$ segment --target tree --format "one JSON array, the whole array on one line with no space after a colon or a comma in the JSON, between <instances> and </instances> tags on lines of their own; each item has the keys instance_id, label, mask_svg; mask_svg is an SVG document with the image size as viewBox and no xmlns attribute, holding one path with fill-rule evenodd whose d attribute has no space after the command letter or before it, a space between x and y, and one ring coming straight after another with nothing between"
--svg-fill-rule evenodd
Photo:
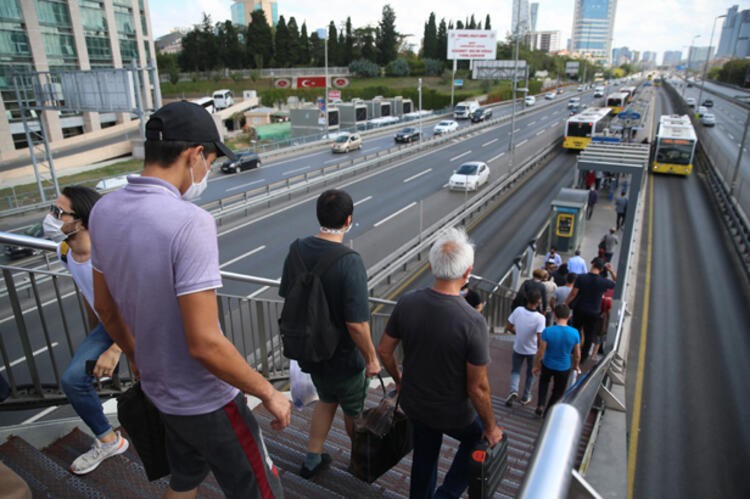
<instances>
[{"instance_id":1,"label":"tree","mask_svg":"<svg viewBox=\"0 0 750 499\"><path fill-rule=\"evenodd\" d=\"M447 35L448 27L447 29L445 18L442 18L438 28L437 35L437 53L435 54L435 58L441 61L445 61L447 57Z\"/></svg>"},{"instance_id":2,"label":"tree","mask_svg":"<svg viewBox=\"0 0 750 499\"><path fill-rule=\"evenodd\" d=\"M251 14L251 21L247 30L247 51L252 67L260 69L271 62L273 55L273 33L271 28L266 19L265 15L262 10L254 10Z\"/></svg>"},{"instance_id":3,"label":"tree","mask_svg":"<svg viewBox=\"0 0 750 499\"><path fill-rule=\"evenodd\" d=\"M288 46L289 52L289 66L296 66L299 62L301 43L299 29L295 19L292 15L287 23L287 27L289 38Z\"/></svg>"},{"instance_id":4,"label":"tree","mask_svg":"<svg viewBox=\"0 0 750 499\"><path fill-rule=\"evenodd\" d=\"M328 57L329 65L334 65L338 64L339 58L339 54L338 35L336 26L334 21L330 21L328 28Z\"/></svg>"},{"instance_id":5,"label":"tree","mask_svg":"<svg viewBox=\"0 0 750 499\"><path fill-rule=\"evenodd\" d=\"M379 64L385 65L397 58L398 44L398 34L395 27L396 15L392 7L388 4L383 6L381 20L378 26L379 29L376 44L379 54Z\"/></svg>"},{"instance_id":6,"label":"tree","mask_svg":"<svg viewBox=\"0 0 750 499\"><path fill-rule=\"evenodd\" d=\"M223 23L219 23L216 30L217 50L217 54L220 59L223 66L227 68L231 68L235 69L242 68L245 57L244 51L244 47L240 41L240 36L244 28L235 25L228 20Z\"/></svg>"},{"instance_id":7,"label":"tree","mask_svg":"<svg viewBox=\"0 0 750 499\"><path fill-rule=\"evenodd\" d=\"M310 63L312 66L321 67L324 65L324 42L319 36L317 32L313 32L309 37L310 53Z\"/></svg>"},{"instance_id":8,"label":"tree","mask_svg":"<svg viewBox=\"0 0 750 499\"><path fill-rule=\"evenodd\" d=\"M277 67L287 67L291 65L293 55L290 51L290 38L289 33L284 16L281 15L277 23L274 35L274 56Z\"/></svg>"},{"instance_id":9,"label":"tree","mask_svg":"<svg viewBox=\"0 0 750 499\"><path fill-rule=\"evenodd\" d=\"M375 46L376 34L376 29L370 26L365 27L355 29L354 33L355 43L355 57L357 52L361 58L374 62L377 60L377 50Z\"/></svg>"},{"instance_id":10,"label":"tree","mask_svg":"<svg viewBox=\"0 0 750 499\"><path fill-rule=\"evenodd\" d=\"M401 77L405 76L409 76L410 72L410 67L408 61L404 58L400 57L388 63L387 70L387 74L391 76Z\"/></svg>"},{"instance_id":11,"label":"tree","mask_svg":"<svg viewBox=\"0 0 750 499\"><path fill-rule=\"evenodd\" d=\"M347 65L350 64L354 57L354 41L353 37L352 28L351 18L347 17L345 28L345 33L343 49L343 65Z\"/></svg>"},{"instance_id":12,"label":"tree","mask_svg":"<svg viewBox=\"0 0 750 499\"><path fill-rule=\"evenodd\" d=\"M477 24L475 20L474 14L472 14L469 21L468 26L469 29L477 29Z\"/></svg>"},{"instance_id":13,"label":"tree","mask_svg":"<svg viewBox=\"0 0 750 499\"><path fill-rule=\"evenodd\" d=\"M438 44L438 35L434 11L429 17L428 21L425 25L422 54L423 58L438 58L438 53L439 49Z\"/></svg>"},{"instance_id":14,"label":"tree","mask_svg":"<svg viewBox=\"0 0 750 499\"><path fill-rule=\"evenodd\" d=\"M487 30L491 30L490 14L487 14L486 17L484 24L484 29Z\"/></svg>"},{"instance_id":15,"label":"tree","mask_svg":"<svg viewBox=\"0 0 750 499\"><path fill-rule=\"evenodd\" d=\"M306 26L306 22L303 22L300 33L299 42L299 50L297 62L299 64L306 65L310 65L310 43Z\"/></svg>"}]
</instances>

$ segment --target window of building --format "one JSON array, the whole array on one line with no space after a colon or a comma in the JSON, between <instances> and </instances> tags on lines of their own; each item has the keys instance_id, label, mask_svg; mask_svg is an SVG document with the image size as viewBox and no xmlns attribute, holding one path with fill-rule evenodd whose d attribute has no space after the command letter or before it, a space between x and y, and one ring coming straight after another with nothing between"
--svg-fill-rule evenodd
<instances>
[{"instance_id":1,"label":"window of building","mask_svg":"<svg viewBox=\"0 0 750 499\"><path fill-rule=\"evenodd\" d=\"M114 13L115 23L117 27L117 33L124 35L135 35L135 28L133 16L131 10L120 6L114 6Z\"/></svg>"},{"instance_id":2,"label":"window of building","mask_svg":"<svg viewBox=\"0 0 750 499\"><path fill-rule=\"evenodd\" d=\"M48 31L43 29L41 34L46 53L49 58L75 59L76 55L73 34L60 32L57 30L52 29Z\"/></svg>"},{"instance_id":3,"label":"window of building","mask_svg":"<svg viewBox=\"0 0 750 499\"><path fill-rule=\"evenodd\" d=\"M85 39L90 61L94 66L94 63L107 63L111 65L112 61L112 54L109 39L106 37L86 36Z\"/></svg>"},{"instance_id":4,"label":"window of building","mask_svg":"<svg viewBox=\"0 0 750 499\"><path fill-rule=\"evenodd\" d=\"M69 11L66 3L47 0L36 0L36 8L38 20L41 25L51 25L69 27L71 26Z\"/></svg>"},{"instance_id":5,"label":"window of building","mask_svg":"<svg viewBox=\"0 0 750 499\"><path fill-rule=\"evenodd\" d=\"M0 4L0 19L22 20L22 13L18 5L17 0L3 0Z\"/></svg>"},{"instance_id":6,"label":"window of building","mask_svg":"<svg viewBox=\"0 0 750 499\"><path fill-rule=\"evenodd\" d=\"M103 34L107 33L107 25L104 11L104 7L102 3L88 0L79 0L80 14L83 27L86 32L99 32Z\"/></svg>"},{"instance_id":7,"label":"window of building","mask_svg":"<svg viewBox=\"0 0 750 499\"><path fill-rule=\"evenodd\" d=\"M129 65L134 59L137 63L139 58L138 57L137 42L133 39L120 39L119 41L121 58L123 66Z\"/></svg>"},{"instance_id":8,"label":"window of building","mask_svg":"<svg viewBox=\"0 0 750 499\"><path fill-rule=\"evenodd\" d=\"M14 29L0 22L0 56L7 56L11 57L22 56L31 56L28 38L25 32L19 29Z\"/></svg>"}]
</instances>

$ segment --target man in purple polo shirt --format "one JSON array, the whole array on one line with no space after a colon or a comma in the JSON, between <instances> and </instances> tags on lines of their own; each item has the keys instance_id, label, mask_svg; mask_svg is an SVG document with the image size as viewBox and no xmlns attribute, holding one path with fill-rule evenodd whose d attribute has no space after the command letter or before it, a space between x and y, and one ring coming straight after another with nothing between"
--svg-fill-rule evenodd
<instances>
[{"instance_id":1,"label":"man in purple polo shirt","mask_svg":"<svg viewBox=\"0 0 750 499\"><path fill-rule=\"evenodd\" d=\"M139 371L142 389L162 414L167 432L167 451L171 473L169 497L192 497L210 469L228 497L280 497L282 492L277 470L267 453L260 431L242 392L258 397L275 418L273 427L280 430L290 424L291 402L250 366L222 332L219 325L216 291L221 285L215 222L211 215L188 200L198 197L205 187L210 165L219 155L234 156L221 140L211 117L203 108L188 102L172 102L154 113L146 125L145 164L141 177L129 177L127 187L103 197L90 215L95 308L108 331Z\"/></svg>"}]
</instances>

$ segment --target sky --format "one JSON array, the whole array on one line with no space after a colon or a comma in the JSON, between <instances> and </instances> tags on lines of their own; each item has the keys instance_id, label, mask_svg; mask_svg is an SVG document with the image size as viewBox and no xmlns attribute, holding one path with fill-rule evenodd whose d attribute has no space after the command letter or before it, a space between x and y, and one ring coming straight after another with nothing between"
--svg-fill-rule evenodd
<instances>
[{"instance_id":1,"label":"sky","mask_svg":"<svg viewBox=\"0 0 750 499\"><path fill-rule=\"evenodd\" d=\"M750 0L729 1L719 0L618 0L613 39L613 48L626 46L633 50L657 52L659 63L665 50L682 50L685 57L694 36L700 35L695 41L695 46L708 46L714 19L733 5L739 5L739 10L750 9ZM476 20L484 22L486 15L490 14L492 28L498 32L498 39L503 39L510 30L512 7L512 0L462 0L458 2L436 2L432 0L389 0L396 14L396 28L400 33L416 35L408 40L419 47L425 23L432 11L438 20L464 20L473 13ZM300 26L306 20L308 32L327 26L332 19L338 26L343 25L347 17L351 17L353 26L376 25L380 20L384 3L361 0L278 0L278 13L288 19L293 15ZM157 38L177 27L189 27L201 21L203 11L209 14L214 22L230 19L231 0L149 0L152 28ZM561 31L560 48L564 48L571 33L574 5L574 0L539 0L537 30L557 30ZM717 47L723 19L716 20L716 29L712 46Z\"/></svg>"}]
</instances>

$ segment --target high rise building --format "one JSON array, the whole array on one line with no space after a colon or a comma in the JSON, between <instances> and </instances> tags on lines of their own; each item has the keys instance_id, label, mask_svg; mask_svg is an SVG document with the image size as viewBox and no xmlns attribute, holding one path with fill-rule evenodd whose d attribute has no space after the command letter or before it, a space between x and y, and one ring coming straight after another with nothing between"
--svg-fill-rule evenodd
<instances>
[{"instance_id":1,"label":"high rise building","mask_svg":"<svg viewBox=\"0 0 750 499\"><path fill-rule=\"evenodd\" d=\"M646 67L651 67L656 65L657 52L652 51L643 51L641 61Z\"/></svg>"},{"instance_id":2,"label":"high rise building","mask_svg":"<svg viewBox=\"0 0 750 499\"><path fill-rule=\"evenodd\" d=\"M512 13L511 34L515 36L524 36L531 29L530 25L529 6L528 0L513 0L512 9L513 7Z\"/></svg>"},{"instance_id":3,"label":"high rise building","mask_svg":"<svg viewBox=\"0 0 750 499\"><path fill-rule=\"evenodd\" d=\"M750 56L750 10L744 10L738 13L738 6L735 5L728 9L723 24L716 54L717 57L733 57L742 58Z\"/></svg>"},{"instance_id":4,"label":"high rise building","mask_svg":"<svg viewBox=\"0 0 750 499\"><path fill-rule=\"evenodd\" d=\"M713 55L713 47L706 47L690 46L688 54L688 69L697 71L701 71L708 58L710 60Z\"/></svg>"},{"instance_id":5,"label":"high rise building","mask_svg":"<svg viewBox=\"0 0 750 499\"><path fill-rule=\"evenodd\" d=\"M270 25L275 27L278 22L278 6L276 0L234 0L234 3L230 6L232 22L239 25L247 26L251 20L251 13L255 10L263 10L267 21Z\"/></svg>"},{"instance_id":6,"label":"high rise building","mask_svg":"<svg viewBox=\"0 0 750 499\"><path fill-rule=\"evenodd\" d=\"M662 66L669 66L673 67L679 65L682 59L682 52L678 50L676 51L665 51L663 55Z\"/></svg>"},{"instance_id":7,"label":"high rise building","mask_svg":"<svg viewBox=\"0 0 750 499\"><path fill-rule=\"evenodd\" d=\"M537 31L537 25L538 13L539 3L534 2L530 4L530 29L533 33Z\"/></svg>"},{"instance_id":8,"label":"high rise building","mask_svg":"<svg viewBox=\"0 0 750 499\"><path fill-rule=\"evenodd\" d=\"M612 49L612 53L611 66L619 66L623 64L633 62L633 52L626 46Z\"/></svg>"},{"instance_id":9,"label":"high rise building","mask_svg":"<svg viewBox=\"0 0 750 499\"><path fill-rule=\"evenodd\" d=\"M86 70L100 68L119 68L130 65L133 60L141 68L156 58L147 0L108 0L103 2L87 0L0 0L0 85L0 159L18 148L26 147L26 140L15 89L13 74L34 71L69 70ZM97 130L129 118L123 114L87 112L82 114L61 116L57 111L42 111L48 126L48 140L52 142L71 136ZM144 74L143 93L147 108L152 106L148 76Z\"/></svg>"},{"instance_id":10,"label":"high rise building","mask_svg":"<svg viewBox=\"0 0 750 499\"><path fill-rule=\"evenodd\" d=\"M575 0L571 47L572 53L587 54L599 62L608 63L612 48L612 38L617 0Z\"/></svg>"},{"instance_id":11,"label":"high rise building","mask_svg":"<svg viewBox=\"0 0 750 499\"><path fill-rule=\"evenodd\" d=\"M560 51L560 31L537 31L535 32L526 33L526 43L531 50L540 50L548 53Z\"/></svg>"}]
</instances>

